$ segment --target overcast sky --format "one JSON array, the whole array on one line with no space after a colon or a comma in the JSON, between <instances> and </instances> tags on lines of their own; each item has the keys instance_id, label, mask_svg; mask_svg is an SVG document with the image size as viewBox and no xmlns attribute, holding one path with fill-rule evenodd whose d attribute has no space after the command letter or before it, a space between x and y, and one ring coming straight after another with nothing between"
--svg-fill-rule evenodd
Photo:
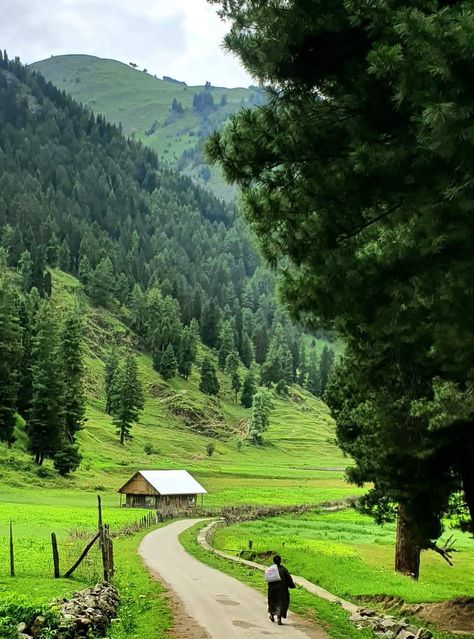
<instances>
[{"instance_id":1,"label":"overcast sky","mask_svg":"<svg viewBox=\"0 0 474 639\"><path fill-rule=\"evenodd\" d=\"M25 64L59 54L80 53L115 59L125 63L132 62L158 76L168 75L191 84L204 84L208 79L213 85L233 87L250 85L252 80L234 57L223 51L221 44L227 27L217 17L215 7L202 0L0 0L0 46L6 49L11 57L18 55Z\"/></svg>"}]
</instances>

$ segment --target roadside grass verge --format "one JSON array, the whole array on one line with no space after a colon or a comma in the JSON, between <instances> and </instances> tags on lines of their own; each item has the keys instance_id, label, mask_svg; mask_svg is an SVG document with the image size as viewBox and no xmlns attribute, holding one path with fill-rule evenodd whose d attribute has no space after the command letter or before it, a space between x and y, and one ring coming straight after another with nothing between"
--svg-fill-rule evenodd
<instances>
[{"instance_id":1,"label":"roadside grass verge","mask_svg":"<svg viewBox=\"0 0 474 639\"><path fill-rule=\"evenodd\" d=\"M117 574L114 580L114 585L118 588L121 598L121 603L117 619L113 621L108 633L107 637L111 639L164 639L173 625L172 613L166 596L164 587L150 576L137 552L138 546L143 538L158 526L132 536L117 539L114 546L116 559Z\"/></svg>"}]
</instances>

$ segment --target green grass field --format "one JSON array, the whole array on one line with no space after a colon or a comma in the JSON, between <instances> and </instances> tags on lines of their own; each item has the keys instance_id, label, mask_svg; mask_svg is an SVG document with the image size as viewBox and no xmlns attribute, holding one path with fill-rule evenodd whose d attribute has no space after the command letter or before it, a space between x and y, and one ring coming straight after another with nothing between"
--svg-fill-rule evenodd
<instances>
[{"instance_id":1,"label":"green grass field","mask_svg":"<svg viewBox=\"0 0 474 639\"><path fill-rule=\"evenodd\" d=\"M447 530L444 536L453 534L456 539L455 547L459 551L454 557L454 566L451 567L434 552L426 551L422 553L420 581L416 582L393 571L395 524L387 524L382 527L375 524L371 519L352 510L327 513L311 513L295 516L284 516L249 522L218 529L214 536L214 545L218 548L237 552L248 547L248 540L253 540L253 551L266 560L269 553L279 553L292 572L305 577L311 581L344 598L351 599L362 596L388 595L401 597L409 603L442 601L463 595L471 595L474 591L474 540L468 535L459 531Z\"/></svg>"}]
</instances>

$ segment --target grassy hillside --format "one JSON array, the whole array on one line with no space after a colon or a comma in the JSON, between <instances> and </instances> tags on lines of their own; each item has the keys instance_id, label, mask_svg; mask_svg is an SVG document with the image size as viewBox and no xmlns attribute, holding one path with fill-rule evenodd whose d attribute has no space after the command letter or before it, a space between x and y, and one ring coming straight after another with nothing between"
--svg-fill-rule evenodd
<instances>
[{"instance_id":1,"label":"grassy hillside","mask_svg":"<svg viewBox=\"0 0 474 639\"><path fill-rule=\"evenodd\" d=\"M155 150L161 161L178 166L186 174L193 176L197 182L209 188L222 197L232 197L232 189L226 185L216 170L204 167L201 150L203 139L232 113L243 106L251 104L259 98L258 91L245 88L230 89L219 87L187 86L183 83L165 81L115 60L108 60L86 55L65 55L50 58L33 64L32 68L38 71L59 88L68 92L74 99L90 107L94 112L103 114L114 123L121 123L125 133L134 137ZM214 109L206 113L193 109L194 95L206 93L213 97ZM171 109L174 98L183 106L183 112L179 113Z\"/></svg>"},{"instance_id":2,"label":"grassy hillside","mask_svg":"<svg viewBox=\"0 0 474 639\"><path fill-rule=\"evenodd\" d=\"M0 444L0 477L5 488L4 495L6 501L11 493L15 500L30 502L30 491L23 488L32 480L38 488L48 488L48 500L53 499L55 488L60 494L64 488L83 491L114 491L138 468L189 468L209 490L208 505L250 502L257 503L318 501L339 497L352 491L343 480L343 472L346 462L334 442L333 424L326 407L317 399L297 387L292 388L288 399L275 398L275 408L271 416L271 424L264 447L251 446L245 440L250 412L233 401L228 377L220 373L221 392L218 399L205 395L198 390L199 374L195 366L189 381L177 378L165 383L153 369L150 357L145 353L137 353L141 379L145 388L146 400L140 423L133 430L133 440L124 447L120 445L109 415L104 412L103 381L103 359L112 343L122 346L134 344L134 337L121 320L119 309L107 310L90 306L76 278L57 270L53 274L53 301L59 306L69 305L79 300L84 310L86 329L86 361L87 425L78 437L84 454L83 463L75 475L67 479L61 479L51 471L50 476L37 477L37 469L24 449L24 438L19 426L18 440L10 450ZM211 458L206 455L206 444L212 440L216 442L216 450ZM48 475L49 466L47 462L40 475ZM199 360L206 350L201 347Z\"/></svg>"}]
</instances>

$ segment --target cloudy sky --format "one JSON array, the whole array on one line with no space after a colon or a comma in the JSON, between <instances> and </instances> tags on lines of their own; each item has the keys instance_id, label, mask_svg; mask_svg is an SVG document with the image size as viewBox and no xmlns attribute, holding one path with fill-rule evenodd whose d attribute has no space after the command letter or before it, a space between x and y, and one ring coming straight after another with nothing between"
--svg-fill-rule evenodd
<instances>
[{"instance_id":1,"label":"cloudy sky","mask_svg":"<svg viewBox=\"0 0 474 639\"><path fill-rule=\"evenodd\" d=\"M216 15L215 7L201 0L0 0L0 46L8 51L10 56L18 55L26 64L55 55L71 53L89 54L134 63L158 76L168 75L191 84L203 84L207 80L216 85L232 87L250 85L252 80L234 57L223 51L221 44L227 28Z\"/></svg>"}]
</instances>

